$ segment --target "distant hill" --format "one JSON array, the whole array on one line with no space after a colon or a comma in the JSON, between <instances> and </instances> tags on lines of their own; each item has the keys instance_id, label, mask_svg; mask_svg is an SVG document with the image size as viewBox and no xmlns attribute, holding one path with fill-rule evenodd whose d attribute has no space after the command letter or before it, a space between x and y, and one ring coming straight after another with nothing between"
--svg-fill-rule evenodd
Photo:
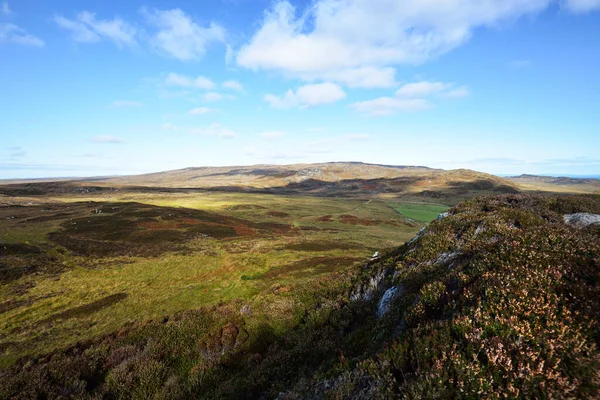
<instances>
[{"instance_id":1,"label":"distant hill","mask_svg":"<svg viewBox=\"0 0 600 400\"><path fill-rule=\"evenodd\" d=\"M396 166L347 162L281 165L267 165L188 168L170 171L139 175L52 182L46 181L37 183L23 182L13 185L0 185L0 194L25 196L49 193L81 193L103 191L113 188L149 191L183 191L206 190L214 191L327 196L359 196L398 197L429 201L443 200L444 204L454 204L463 199L478 195L512 193L520 192L518 186L509 180L485 173L465 169L453 170L434 169L421 166Z\"/></svg>"},{"instance_id":2,"label":"distant hill","mask_svg":"<svg viewBox=\"0 0 600 400\"><path fill-rule=\"evenodd\" d=\"M519 189L516 185L508 180L484 173L465 169L455 170L434 169L421 166L396 166L350 162L335 162L315 164L298 164L277 166L271 165L261 165L238 167L215 167L193 168L142 175L115 178L94 182L98 184L171 188L201 188L214 190L255 192L279 194L306 194L322 196L361 196L365 195L416 197L423 199L445 199L447 203L454 203L463 198L478 194L518 193Z\"/></svg>"},{"instance_id":3,"label":"distant hill","mask_svg":"<svg viewBox=\"0 0 600 400\"><path fill-rule=\"evenodd\" d=\"M590 178L556 177L543 176L523 174L518 176L507 177L508 180L518 185L526 190L551 191L564 192L591 193L595 193L600 192L600 179Z\"/></svg>"},{"instance_id":4,"label":"distant hill","mask_svg":"<svg viewBox=\"0 0 600 400\"><path fill-rule=\"evenodd\" d=\"M333 162L309 164L237 166L221 167L196 167L139 175L69 179L59 179L0 181L0 195L11 196L38 196L46 194L79 194L94 193L112 190L130 190L150 193L159 192L183 192L206 191L322 196L398 198L413 201L439 202L450 205L474 196L531 192L574 193L600 193L600 180L588 178L552 177L529 175L502 177L467 169L447 170L430 168L422 166L399 166L350 162Z\"/></svg>"}]
</instances>

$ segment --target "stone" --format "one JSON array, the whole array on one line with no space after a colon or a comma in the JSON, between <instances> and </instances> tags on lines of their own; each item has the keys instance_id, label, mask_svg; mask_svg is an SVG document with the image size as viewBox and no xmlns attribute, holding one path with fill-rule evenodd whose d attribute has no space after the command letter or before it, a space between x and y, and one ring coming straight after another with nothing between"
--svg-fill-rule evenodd
<instances>
[{"instance_id":1,"label":"stone","mask_svg":"<svg viewBox=\"0 0 600 400\"><path fill-rule=\"evenodd\" d=\"M590 225L600 224L600 214L582 213L576 213L574 214L566 214L563 216L565 223L576 226L580 228L586 227Z\"/></svg>"},{"instance_id":2,"label":"stone","mask_svg":"<svg viewBox=\"0 0 600 400\"><path fill-rule=\"evenodd\" d=\"M380 319L384 315L389 311L392 300L401 292L399 286L393 286L386 290L386 291L382 296L379 301L377 307L377 315Z\"/></svg>"}]
</instances>

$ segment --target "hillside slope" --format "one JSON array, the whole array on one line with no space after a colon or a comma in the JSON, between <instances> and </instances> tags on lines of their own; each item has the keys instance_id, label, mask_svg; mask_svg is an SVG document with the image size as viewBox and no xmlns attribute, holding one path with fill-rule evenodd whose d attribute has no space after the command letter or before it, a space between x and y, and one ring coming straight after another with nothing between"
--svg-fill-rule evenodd
<instances>
[{"instance_id":1,"label":"hillside slope","mask_svg":"<svg viewBox=\"0 0 600 400\"><path fill-rule=\"evenodd\" d=\"M430 169L425 167L389 166L359 163L323 163L325 164L263 165L240 167L215 167L193 168L142 175L107 178L81 179L69 181L4 183L0 185L0 195L11 196L34 196L97 193L109 195L117 190L125 190L148 193L234 192L285 195L300 195L336 197L378 198L401 198L411 201L439 202L452 205L464 199L483 195L516 193L520 191L518 185L506 179L480 172L465 169L453 170Z\"/></svg>"},{"instance_id":2,"label":"hillside slope","mask_svg":"<svg viewBox=\"0 0 600 400\"><path fill-rule=\"evenodd\" d=\"M21 360L17 365L0 373L0 398L101 398L276 398L281 399L326 398L370 399L375 398L596 398L600 391L600 229L597 223L584 227L565 224L564 215L582 212L600 214L600 196L555 196L507 195L468 200L453 208L448 216L430 224L414 240L350 273L334 275L312 283L308 287L274 288L272 294L249 304L235 302L123 328L119 332L40 358Z\"/></svg>"}]
</instances>

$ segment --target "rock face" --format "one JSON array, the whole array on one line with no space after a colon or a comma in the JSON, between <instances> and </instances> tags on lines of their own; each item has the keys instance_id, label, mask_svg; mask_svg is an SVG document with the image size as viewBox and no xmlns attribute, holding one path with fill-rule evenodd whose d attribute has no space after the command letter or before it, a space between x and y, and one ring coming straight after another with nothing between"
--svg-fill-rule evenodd
<instances>
[{"instance_id":1,"label":"rock face","mask_svg":"<svg viewBox=\"0 0 600 400\"><path fill-rule=\"evenodd\" d=\"M449 212L443 212L445 213L440 213L437 218L438 222L439 221L449 216Z\"/></svg>"},{"instance_id":2,"label":"rock face","mask_svg":"<svg viewBox=\"0 0 600 400\"><path fill-rule=\"evenodd\" d=\"M360 285L350 296L351 301L369 301L373 299L377 294L383 292L384 287L385 283L385 278L390 274L391 270L382 270L371 276L367 284Z\"/></svg>"},{"instance_id":3,"label":"rock face","mask_svg":"<svg viewBox=\"0 0 600 400\"><path fill-rule=\"evenodd\" d=\"M587 226L596 224L600 225L600 214L582 213L576 213L574 214L566 214L563 216L565 223L576 226L582 228Z\"/></svg>"},{"instance_id":4,"label":"rock face","mask_svg":"<svg viewBox=\"0 0 600 400\"><path fill-rule=\"evenodd\" d=\"M378 303L377 310L377 316L380 318L389 311L391 302L394 298L401 293L401 287L397 286L393 286L386 290L386 291Z\"/></svg>"}]
</instances>

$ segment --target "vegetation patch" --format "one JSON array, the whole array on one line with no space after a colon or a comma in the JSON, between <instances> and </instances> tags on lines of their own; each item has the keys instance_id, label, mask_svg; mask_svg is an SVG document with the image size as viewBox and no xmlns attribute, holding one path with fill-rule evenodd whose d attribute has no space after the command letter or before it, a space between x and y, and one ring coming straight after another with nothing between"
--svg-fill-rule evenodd
<instances>
[{"instance_id":1,"label":"vegetation patch","mask_svg":"<svg viewBox=\"0 0 600 400\"><path fill-rule=\"evenodd\" d=\"M168 251L184 251L186 243L193 239L205 237L224 239L256 234L258 230L269 232L271 227L263 226L230 217L226 217L197 210L150 206L137 203L124 203L115 207L111 205L98 205L94 215L72 219L62 223L62 229L49 235L50 239L73 252L83 256L157 256ZM103 213L104 208L109 208L111 213Z\"/></svg>"},{"instance_id":2,"label":"vegetation patch","mask_svg":"<svg viewBox=\"0 0 600 400\"><path fill-rule=\"evenodd\" d=\"M349 242L333 241L305 241L301 242L295 242L287 244L282 249L297 251L315 252L319 252L335 250L343 250L360 249L364 248L363 246Z\"/></svg>"},{"instance_id":3,"label":"vegetation patch","mask_svg":"<svg viewBox=\"0 0 600 400\"><path fill-rule=\"evenodd\" d=\"M379 225L383 223L383 221L375 219L367 218L360 218L356 216L352 215L346 214L339 216L339 222L346 224L355 225L370 226Z\"/></svg>"},{"instance_id":4,"label":"vegetation patch","mask_svg":"<svg viewBox=\"0 0 600 400\"><path fill-rule=\"evenodd\" d=\"M394 205L394 209L396 210L404 216L411 219L422 222L428 222L432 221L437 218L440 213L447 211L449 207L442 205L431 204L417 203L401 203L403 204Z\"/></svg>"},{"instance_id":5,"label":"vegetation patch","mask_svg":"<svg viewBox=\"0 0 600 400\"><path fill-rule=\"evenodd\" d=\"M127 298L127 293L116 293L87 304L69 309L51 316L38 322L41 325L48 324L60 320L65 320L73 318L78 318L85 317L93 313L100 311L101 309L109 307Z\"/></svg>"},{"instance_id":6,"label":"vegetation patch","mask_svg":"<svg viewBox=\"0 0 600 400\"><path fill-rule=\"evenodd\" d=\"M269 271L261 275L260 278L271 279L279 277L283 275L292 274L296 276L307 276L320 274L328 272L332 272L342 268L350 266L364 260L364 258L348 257L333 257L323 256L321 257L315 257L294 262L284 266L270 269Z\"/></svg>"},{"instance_id":7,"label":"vegetation patch","mask_svg":"<svg viewBox=\"0 0 600 400\"><path fill-rule=\"evenodd\" d=\"M291 215L285 212L273 211L269 211L267 214L270 216L277 218L285 218L290 216Z\"/></svg>"},{"instance_id":8,"label":"vegetation patch","mask_svg":"<svg viewBox=\"0 0 600 400\"><path fill-rule=\"evenodd\" d=\"M64 268L55 257L50 255L39 247L25 244L4 243L0 243L0 283L5 283L17 280L25 276L40 272L49 275L59 274Z\"/></svg>"}]
</instances>

